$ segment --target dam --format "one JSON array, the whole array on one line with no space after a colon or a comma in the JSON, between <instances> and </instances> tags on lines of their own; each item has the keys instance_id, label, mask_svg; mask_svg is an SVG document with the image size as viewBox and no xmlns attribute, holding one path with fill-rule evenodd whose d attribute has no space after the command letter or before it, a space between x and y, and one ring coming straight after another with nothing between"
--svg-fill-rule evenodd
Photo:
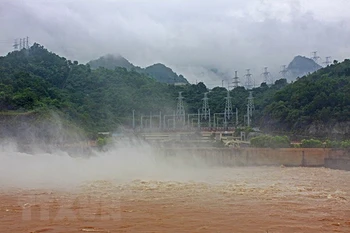
<instances>
[{"instance_id":1,"label":"dam","mask_svg":"<svg viewBox=\"0 0 350 233\"><path fill-rule=\"evenodd\" d=\"M348 150L324 148L278 148L274 149L270 148L196 148L166 148L161 152L167 156L179 156L189 160L195 158L199 158L207 163L212 165L233 167L238 166L268 166L307 167L324 167L338 169L350 170L349 163L346 161L350 161L350 155Z\"/></svg>"},{"instance_id":2,"label":"dam","mask_svg":"<svg viewBox=\"0 0 350 233\"><path fill-rule=\"evenodd\" d=\"M158 152L160 155L181 157L187 161L199 159L210 165L231 167L240 166L263 166L312 167L322 167L346 170L350 170L350 151L346 149L324 148L253 148L249 146L249 142L245 141L245 135L243 134L239 137L235 137L233 131L219 131L211 132L200 132L197 136L196 133L188 133L156 132L142 134L141 137L148 142L157 146L162 145ZM218 141L238 142L238 146L223 146L221 147L209 146L213 140ZM170 143L168 147L166 143L173 141L178 142L178 144Z\"/></svg>"}]
</instances>

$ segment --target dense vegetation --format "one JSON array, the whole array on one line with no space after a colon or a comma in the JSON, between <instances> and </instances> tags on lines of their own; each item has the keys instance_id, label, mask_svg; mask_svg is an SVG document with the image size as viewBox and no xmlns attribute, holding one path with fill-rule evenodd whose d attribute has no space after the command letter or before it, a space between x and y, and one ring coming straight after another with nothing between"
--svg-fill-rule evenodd
<instances>
[{"instance_id":1,"label":"dense vegetation","mask_svg":"<svg viewBox=\"0 0 350 233\"><path fill-rule=\"evenodd\" d=\"M113 70L118 67L125 68L129 71L136 67L126 59L120 55L116 55L108 54L106 55L101 57L95 60L88 62L88 64L92 69L96 69L100 67Z\"/></svg>"},{"instance_id":2,"label":"dense vegetation","mask_svg":"<svg viewBox=\"0 0 350 233\"><path fill-rule=\"evenodd\" d=\"M350 140L345 140L339 141L341 140L336 141L327 139L327 140L324 141L316 139L310 138L312 139L303 139L300 146L303 148L326 148L345 149L349 149L350 147Z\"/></svg>"},{"instance_id":3,"label":"dense vegetation","mask_svg":"<svg viewBox=\"0 0 350 233\"><path fill-rule=\"evenodd\" d=\"M290 146L290 141L288 137L286 136L274 136L266 135L262 135L260 136L254 137L250 140L251 146L259 148L289 148Z\"/></svg>"},{"instance_id":4,"label":"dense vegetation","mask_svg":"<svg viewBox=\"0 0 350 233\"><path fill-rule=\"evenodd\" d=\"M313 138L301 140L301 143L293 144L292 145L288 136L277 136L265 135L261 135L251 138L250 143L252 147L261 148L288 148L292 146L292 147L297 148L324 148L345 149L349 149L350 147L350 140L328 140L330 139L325 140L313 139Z\"/></svg>"},{"instance_id":5,"label":"dense vegetation","mask_svg":"<svg viewBox=\"0 0 350 233\"><path fill-rule=\"evenodd\" d=\"M171 85L157 81L145 74L124 68L107 69L103 68L91 69L90 65L85 65L73 62L48 51L39 44L34 44L31 48L12 52L4 57L0 57L0 108L3 116L7 116L32 112L46 112L51 109L56 112L68 122L81 128L91 136L100 131L114 131L121 125L128 127L132 126L132 113L135 109L136 126L140 125L140 115L153 113L172 114L176 107L176 98L181 91L185 100L186 113L197 113L202 106L202 100L204 93L209 92L209 105L212 113L223 113L225 106L225 99L228 90L220 86L209 90L203 83L181 86ZM266 131L285 134L296 133L305 134L308 126L315 124L331 125L341 122L348 122L350 115L350 59L340 63L336 63L307 76L301 78L289 85L285 79L277 80L271 87L263 83L258 87L253 89L255 109L253 116L253 125ZM239 118L239 125L243 126L249 92L243 87L239 87L230 91L234 111L238 108Z\"/></svg>"},{"instance_id":6,"label":"dense vegetation","mask_svg":"<svg viewBox=\"0 0 350 233\"><path fill-rule=\"evenodd\" d=\"M174 98L168 91L168 86L146 76L135 72L129 72L123 68L112 70L101 68L92 71L89 66L70 61L49 52L40 45L36 44L28 50L16 51L0 58L0 106L2 111L14 110L18 112L24 112L46 108L53 109L62 112L66 118L83 128L88 132L106 131L114 129L119 125L127 121L133 109L138 112L146 112L150 109L157 112L167 106L171 107Z\"/></svg>"},{"instance_id":7,"label":"dense vegetation","mask_svg":"<svg viewBox=\"0 0 350 233\"><path fill-rule=\"evenodd\" d=\"M321 128L319 131L328 132L330 128L340 123L350 121L350 59L343 62L334 64L325 68L321 69L314 73L303 77L275 93L271 102L264 110L264 115L263 119L265 128L276 131L285 131L297 133L306 133L311 126L317 126Z\"/></svg>"},{"instance_id":8,"label":"dense vegetation","mask_svg":"<svg viewBox=\"0 0 350 233\"><path fill-rule=\"evenodd\" d=\"M118 56L114 56L109 54L98 59L90 61L88 64L92 69L96 69L101 67L113 70L118 67L125 68L129 71L135 71L142 74L145 74L155 79L160 82L165 83L171 84L176 83L184 83L188 84L189 83L182 75L178 75L171 69L162 64L159 63L143 68L135 66L126 59L120 55Z\"/></svg>"},{"instance_id":9,"label":"dense vegetation","mask_svg":"<svg viewBox=\"0 0 350 233\"><path fill-rule=\"evenodd\" d=\"M143 74L123 68L117 68L113 70L102 68L92 70L89 65L80 64L76 61L73 62L48 51L39 44L34 44L30 49L11 52L5 57L0 57L0 106L2 111L8 111L25 112L42 109L53 109L59 111L69 120L73 122L88 132L92 133L100 131L113 131L121 124L131 126L132 111L135 110L136 116L136 124L138 124L140 114L158 113L159 112L172 114L176 107L176 98L179 92L183 92L186 104L186 112L195 114L202 105L202 98L208 90L204 84L177 86L161 83ZM274 92L284 86L286 82L282 80L277 82L272 88L263 85L255 90L258 98L256 111L260 112L272 97ZM209 94L211 108L212 112L223 112L227 90L216 86ZM246 99L249 93L241 87L231 91L233 106L245 112Z\"/></svg>"}]
</instances>

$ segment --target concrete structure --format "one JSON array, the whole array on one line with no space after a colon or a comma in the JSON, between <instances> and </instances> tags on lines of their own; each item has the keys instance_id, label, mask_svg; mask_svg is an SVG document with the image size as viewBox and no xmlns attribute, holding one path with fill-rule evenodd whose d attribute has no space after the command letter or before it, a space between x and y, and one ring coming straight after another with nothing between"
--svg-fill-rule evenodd
<instances>
[{"instance_id":1,"label":"concrete structure","mask_svg":"<svg viewBox=\"0 0 350 233\"><path fill-rule=\"evenodd\" d=\"M323 148L282 148L278 149L264 148L243 148L239 149L227 148L187 148L175 149L168 148L160 150L160 152L168 156L173 156L182 157L190 162L192 160L215 166L294 166L317 167L328 167L332 168L350 170L350 158L347 151L343 150L338 150Z\"/></svg>"}]
</instances>

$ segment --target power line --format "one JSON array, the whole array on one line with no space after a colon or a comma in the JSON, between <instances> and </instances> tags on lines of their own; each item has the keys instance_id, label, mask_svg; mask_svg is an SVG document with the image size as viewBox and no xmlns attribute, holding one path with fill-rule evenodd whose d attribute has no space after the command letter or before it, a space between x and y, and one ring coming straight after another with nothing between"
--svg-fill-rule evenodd
<instances>
[{"instance_id":1,"label":"power line","mask_svg":"<svg viewBox=\"0 0 350 233\"><path fill-rule=\"evenodd\" d=\"M228 121L230 121L233 115L232 107L232 103L231 101L232 97L230 95L229 89L227 92L227 97L225 97L225 102L224 119L224 124L226 129L228 126Z\"/></svg>"},{"instance_id":2,"label":"power line","mask_svg":"<svg viewBox=\"0 0 350 233\"><path fill-rule=\"evenodd\" d=\"M29 38L28 36L24 38L16 38L14 41L13 47L15 51L16 50L29 49Z\"/></svg>"},{"instance_id":3,"label":"power line","mask_svg":"<svg viewBox=\"0 0 350 233\"><path fill-rule=\"evenodd\" d=\"M210 110L208 100L210 99L207 96L208 93L204 93L204 98L201 100L203 100L202 113L202 119L204 119L205 120L210 119Z\"/></svg>"},{"instance_id":4,"label":"power line","mask_svg":"<svg viewBox=\"0 0 350 233\"><path fill-rule=\"evenodd\" d=\"M233 87L236 88L239 86L240 81L238 75L238 71L235 71L235 77L233 79Z\"/></svg>"},{"instance_id":5,"label":"power line","mask_svg":"<svg viewBox=\"0 0 350 233\"><path fill-rule=\"evenodd\" d=\"M324 63L327 67L328 66L331 64L331 56L328 56L327 55L326 60Z\"/></svg>"},{"instance_id":6,"label":"power line","mask_svg":"<svg viewBox=\"0 0 350 233\"><path fill-rule=\"evenodd\" d=\"M245 74L246 80L246 86L248 90L252 89L254 85L253 82L252 78L252 74L250 73L250 69L245 70L248 72Z\"/></svg>"},{"instance_id":7,"label":"power line","mask_svg":"<svg viewBox=\"0 0 350 233\"><path fill-rule=\"evenodd\" d=\"M11 44L12 42L12 40L10 39L2 39L1 41L0 39L0 44Z\"/></svg>"},{"instance_id":8,"label":"power line","mask_svg":"<svg viewBox=\"0 0 350 233\"><path fill-rule=\"evenodd\" d=\"M264 67L264 71L261 75L265 76L264 77L264 81L267 85L271 85L273 84L273 80L271 76L271 74L268 70L268 67Z\"/></svg>"},{"instance_id":9,"label":"power line","mask_svg":"<svg viewBox=\"0 0 350 233\"><path fill-rule=\"evenodd\" d=\"M280 70L279 74L280 72L283 79L287 79L287 74L289 71L286 67L286 65L282 65L281 68L281 72Z\"/></svg>"},{"instance_id":10,"label":"power line","mask_svg":"<svg viewBox=\"0 0 350 233\"><path fill-rule=\"evenodd\" d=\"M254 100L253 93L251 90L249 93L249 97L246 99L248 99L247 110L247 126L250 127L251 125L251 119L253 115L254 107L255 109L254 104Z\"/></svg>"},{"instance_id":11,"label":"power line","mask_svg":"<svg viewBox=\"0 0 350 233\"><path fill-rule=\"evenodd\" d=\"M321 57L317 55L317 51L313 51L315 52L312 52L312 57L311 58L314 62L318 64L318 60L322 59L321 58Z\"/></svg>"},{"instance_id":12,"label":"power line","mask_svg":"<svg viewBox=\"0 0 350 233\"><path fill-rule=\"evenodd\" d=\"M14 42L13 46L14 50L18 50L19 45L18 40L19 39L15 39Z\"/></svg>"},{"instance_id":13,"label":"power line","mask_svg":"<svg viewBox=\"0 0 350 233\"><path fill-rule=\"evenodd\" d=\"M186 118L185 114L185 110L183 101L184 97L182 96L182 92L179 92L179 96L177 97L178 101L177 105L176 116L177 121L183 126L185 126Z\"/></svg>"}]
</instances>

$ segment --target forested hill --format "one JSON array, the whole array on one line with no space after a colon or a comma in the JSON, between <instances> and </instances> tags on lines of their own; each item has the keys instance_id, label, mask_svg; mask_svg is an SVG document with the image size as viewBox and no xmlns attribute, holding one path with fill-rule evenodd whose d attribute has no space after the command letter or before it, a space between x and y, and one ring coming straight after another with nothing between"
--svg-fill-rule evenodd
<instances>
[{"instance_id":1,"label":"forested hill","mask_svg":"<svg viewBox=\"0 0 350 233\"><path fill-rule=\"evenodd\" d=\"M39 44L34 44L31 48L12 52L4 57L0 57L0 134L6 135L11 129L22 134L24 129L23 119L28 119L32 122L41 123L42 119L37 116L47 117L51 110L55 112L71 130L73 125L78 127L90 137L101 131L115 131L119 126L132 127L132 113L135 109L136 126L140 126L141 115L158 114L172 114L176 109L176 98L181 91L184 97L186 113L197 113L202 106L202 99L209 90L203 83L182 86L170 85L159 82L145 74L123 68L118 68L111 70L104 68L93 69L88 65L80 64L76 61L71 61L50 52ZM282 133L293 133L311 135L343 135L350 132L350 60L341 63L332 65L307 76L301 78L289 85L285 79L277 80L271 87L263 83L253 91L255 109L253 115L253 125L267 131ZM244 126L244 120L249 92L243 87L238 87L230 91L233 110L237 108L239 115L239 126ZM214 87L208 94L211 113L222 113L225 108L225 98L227 94L227 89L220 87ZM44 131L40 130L41 136L46 137Z\"/></svg>"},{"instance_id":2,"label":"forested hill","mask_svg":"<svg viewBox=\"0 0 350 233\"><path fill-rule=\"evenodd\" d=\"M126 122L129 123L132 110L149 114L150 111L158 112L168 107L172 108L175 97L169 91L168 85L160 83L146 75L135 72L129 72L123 68L119 68L112 70L101 68L93 70L87 65L80 64L76 61L73 62L48 51L42 45L34 44L30 49L12 52L4 57L0 57L0 106L2 112L14 111L19 113L43 109L53 109L62 113L64 117L88 132L93 132L114 130L120 125Z\"/></svg>"},{"instance_id":3,"label":"forested hill","mask_svg":"<svg viewBox=\"0 0 350 233\"><path fill-rule=\"evenodd\" d=\"M103 67L109 69L114 69L117 67L125 68L129 71L130 71L134 68L136 68L133 64L128 61L127 59L120 55L116 55L108 54L106 55L101 57L95 60L93 60L87 63L89 64L92 69L96 69L100 67Z\"/></svg>"},{"instance_id":4,"label":"forested hill","mask_svg":"<svg viewBox=\"0 0 350 233\"><path fill-rule=\"evenodd\" d=\"M336 62L328 67L323 68L312 74L301 78L276 93L271 103L265 108L262 126L266 129L274 131L285 131L308 135L315 135L332 137L336 135L341 136L345 136L350 134L350 60L346 60L341 63Z\"/></svg>"},{"instance_id":5,"label":"forested hill","mask_svg":"<svg viewBox=\"0 0 350 233\"><path fill-rule=\"evenodd\" d=\"M0 104L3 120L23 114L23 117L16 119L24 119L33 112L45 112L53 110L70 123L78 126L90 135L100 131L113 131L122 125L130 128L132 112L135 109L136 125L140 126L140 116L155 113L172 114L176 108L176 98L179 92L183 93L185 103L186 113L197 113L202 106L202 99L208 90L204 84L178 86L161 83L144 74L122 68L118 68L111 70L103 68L91 69L89 65L80 64L76 61L71 61L50 52L39 44L35 44L30 48L12 52L4 57L0 57ZM260 116L263 109L269 103L276 91L287 85L286 80L279 80L271 87L264 85L253 90L256 97L256 113ZM210 108L213 113L219 113L224 111L227 89L216 86L208 95ZM246 110L246 101L249 93L241 86L231 91L233 107L238 108L240 115L240 124L243 124L243 114Z\"/></svg>"},{"instance_id":6,"label":"forested hill","mask_svg":"<svg viewBox=\"0 0 350 233\"><path fill-rule=\"evenodd\" d=\"M115 69L116 67L120 67L125 68L129 71L134 71L148 75L153 78L160 82L165 83L171 84L176 83L184 83L189 84L188 80L183 77L183 75L177 75L172 69L168 67L163 64L159 63L143 68L134 65L121 55L115 56L110 54L101 57L95 60L90 61L88 63L92 69L96 69L102 67L109 69Z\"/></svg>"}]
</instances>

